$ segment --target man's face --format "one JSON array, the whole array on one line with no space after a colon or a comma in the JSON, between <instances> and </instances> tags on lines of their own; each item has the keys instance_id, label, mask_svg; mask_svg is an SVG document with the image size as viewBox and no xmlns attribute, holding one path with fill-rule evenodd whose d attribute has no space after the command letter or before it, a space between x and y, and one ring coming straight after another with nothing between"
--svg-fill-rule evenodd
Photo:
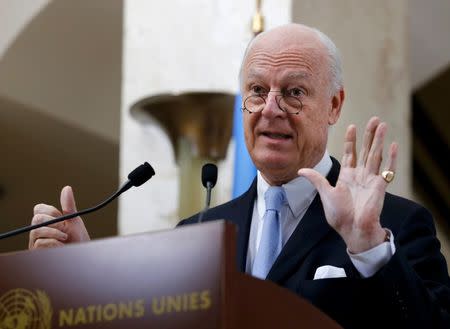
<instances>
[{"instance_id":1,"label":"man's face","mask_svg":"<svg viewBox=\"0 0 450 329\"><path fill-rule=\"evenodd\" d=\"M253 161L264 177L271 185L278 185L283 184L296 177L299 169L305 167L313 167L319 162L326 148L329 125L335 123L339 115L342 100L336 99L336 95L330 95L330 77L328 60L325 49L315 36L307 35L302 36L296 35L294 39L289 36L271 35L265 36L255 42L249 50L242 67L242 96L244 101L250 95L268 92L265 106L261 112L255 113L244 112L244 129L247 148ZM281 111L277 104L275 96L281 93L272 91L280 91L286 94L298 96L302 103L302 108L299 114L291 114Z\"/></svg>"}]
</instances>

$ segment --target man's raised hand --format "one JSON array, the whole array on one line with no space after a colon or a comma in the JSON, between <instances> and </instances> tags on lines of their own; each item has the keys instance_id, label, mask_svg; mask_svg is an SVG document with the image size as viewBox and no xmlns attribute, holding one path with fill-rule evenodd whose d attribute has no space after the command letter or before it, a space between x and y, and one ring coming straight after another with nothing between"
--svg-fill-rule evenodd
<instances>
[{"instance_id":1,"label":"man's raised hand","mask_svg":"<svg viewBox=\"0 0 450 329\"><path fill-rule=\"evenodd\" d=\"M376 117L372 117L367 124L359 157L356 156L356 129L355 125L350 125L346 131L341 171L335 187L331 186L326 179L313 169L305 168L299 170L298 174L307 178L316 188L321 198L328 223L339 233L344 240L349 251L353 253L359 253L370 249L385 241L386 231L381 227L379 218L383 206L385 193L388 183L380 174L384 142L387 126ZM386 169L395 172L398 147L396 143L392 143L389 150Z\"/></svg>"}]
</instances>

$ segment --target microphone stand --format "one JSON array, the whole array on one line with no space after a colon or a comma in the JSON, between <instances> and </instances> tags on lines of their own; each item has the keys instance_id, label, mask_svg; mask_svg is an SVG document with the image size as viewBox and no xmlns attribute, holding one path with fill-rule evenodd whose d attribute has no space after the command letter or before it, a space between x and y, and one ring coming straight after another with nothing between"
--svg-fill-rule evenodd
<instances>
[{"instance_id":1,"label":"microphone stand","mask_svg":"<svg viewBox=\"0 0 450 329\"><path fill-rule=\"evenodd\" d=\"M0 240L39 228L41 227L50 225L95 211L107 205L121 194L129 189L134 186L136 187L141 185L151 178L155 173L152 167L146 162L139 166L131 172L128 176L128 181L117 191L111 196L107 199L98 205L93 207L76 212L71 214L67 214L42 223L27 226L23 227L4 233L0 234Z\"/></svg>"}]
</instances>

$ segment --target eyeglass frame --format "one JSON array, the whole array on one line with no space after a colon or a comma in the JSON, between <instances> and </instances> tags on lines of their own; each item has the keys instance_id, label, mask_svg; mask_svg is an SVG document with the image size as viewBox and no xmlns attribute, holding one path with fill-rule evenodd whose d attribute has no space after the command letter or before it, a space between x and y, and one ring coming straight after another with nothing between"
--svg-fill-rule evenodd
<instances>
[{"instance_id":1,"label":"eyeglass frame","mask_svg":"<svg viewBox=\"0 0 450 329\"><path fill-rule=\"evenodd\" d=\"M303 102L298 97L285 95L283 91L279 90L272 90L263 93L259 93L247 96L245 99L243 103L243 107L241 109L243 112L246 111L251 114L255 113L259 113L263 111L266 104L266 100L268 96L268 94L272 92L277 92L282 94L276 95L275 94L275 99L278 107L281 111L286 113L289 114L293 114L298 115L302 110L303 106ZM283 109L280 105L280 99L284 98L285 97L289 97L293 98L299 102L300 103L300 107L297 112L287 112L289 111ZM255 96L258 97L262 98L264 102L264 105L260 111L251 111L245 107L245 103L246 103L248 99Z\"/></svg>"}]
</instances>

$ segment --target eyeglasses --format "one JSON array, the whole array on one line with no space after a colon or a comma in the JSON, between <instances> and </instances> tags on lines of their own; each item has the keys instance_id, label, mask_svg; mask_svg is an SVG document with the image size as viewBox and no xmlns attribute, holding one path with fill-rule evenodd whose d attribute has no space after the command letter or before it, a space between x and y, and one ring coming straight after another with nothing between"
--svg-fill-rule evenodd
<instances>
[{"instance_id":1,"label":"eyeglasses","mask_svg":"<svg viewBox=\"0 0 450 329\"><path fill-rule=\"evenodd\" d=\"M302 103L300 99L296 97L280 94L282 95L276 95L275 98L277 104L280 110L287 113L292 114L298 115L302 109ZM246 111L250 113L254 113L261 112L264 108L266 104L266 99L269 93L263 93L265 94L260 94L248 96L245 100L243 105L242 111Z\"/></svg>"}]
</instances>

